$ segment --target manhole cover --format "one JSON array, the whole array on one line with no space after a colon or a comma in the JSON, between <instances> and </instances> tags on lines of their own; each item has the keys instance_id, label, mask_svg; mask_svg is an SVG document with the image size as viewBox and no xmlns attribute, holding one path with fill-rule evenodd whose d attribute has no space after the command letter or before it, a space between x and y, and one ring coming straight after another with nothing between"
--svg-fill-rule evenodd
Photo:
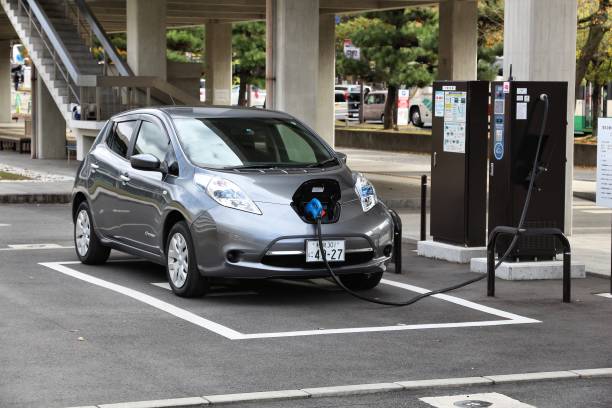
<instances>
[{"instance_id":1,"label":"manhole cover","mask_svg":"<svg viewBox=\"0 0 612 408\"><path fill-rule=\"evenodd\" d=\"M461 408L476 408L489 407L494 404L490 402L479 400L463 400L465 401L460 401L454 402L454 406Z\"/></svg>"}]
</instances>

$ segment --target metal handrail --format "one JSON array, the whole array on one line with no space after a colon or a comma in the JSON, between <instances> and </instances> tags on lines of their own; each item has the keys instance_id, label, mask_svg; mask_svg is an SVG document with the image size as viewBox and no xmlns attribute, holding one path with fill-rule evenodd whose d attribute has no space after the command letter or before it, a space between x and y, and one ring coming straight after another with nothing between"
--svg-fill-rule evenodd
<instances>
[{"instance_id":1,"label":"metal handrail","mask_svg":"<svg viewBox=\"0 0 612 408\"><path fill-rule=\"evenodd\" d=\"M79 101L79 95L71 84L68 69L65 64L66 72L62 71L62 66L58 63L54 49L48 44L45 38L51 38L46 31L42 21L39 20L39 16L42 16L46 21L47 27L51 27L46 16L40 9L36 3L33 9L31 3L35 3L33 0L18 0L18 10L23 12L27 15L29 23L30 31L31 32L33 27L37 31L40 39L43 45L49 53L55 65L66 82L68 90L72 93L76 100ZM34 18L34 14L37 14L36 18L41 26L39 29ZM59 37L54 29L53 31L56 37L55 40L59 42ZM36 13L36 8L40 13ZM25 6L27 2L28 7Z\"/></svg>"},{"instance_id":2,"label":"metal handrail","mask_svg":"<svg viewBox=\"0 0 612 408\"><path fill-rule=\"evenodd\" d=\"M31 22L33 14L38 21L41 29L54 47L52 49L45 44L52 55L58 55L68 74L76 85L82 85L82 80L81 76L78 71L77 66L68 52L55 28L52 25L48 17L36 0L25 0L27 3L31 12L29 15ZM39 34L44 43L43 34L39 31ZM85 83L84 85L89 85L89 83Z\"/></svg>"},{"instance_id":3,"label":"metal handrail","mask_svg":"<svg viewBox=\"0 0 612 408\"><path fill-rule=\"evenodd\" d=\"M106 54L117 68L118 73L122 76L132 76L134 75L128 64L121 58L113 44L112 44L105 31L89 7L84 0L73 0L79 11L102 46Z\"/></svg>"}]
</instances>

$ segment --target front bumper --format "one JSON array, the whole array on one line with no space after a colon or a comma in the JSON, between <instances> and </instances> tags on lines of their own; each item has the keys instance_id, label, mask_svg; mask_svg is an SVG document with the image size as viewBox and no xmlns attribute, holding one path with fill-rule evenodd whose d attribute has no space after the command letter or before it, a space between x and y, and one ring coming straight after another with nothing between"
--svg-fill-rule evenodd
<instances>
[{"instance_id":1,"label":"front bumper","mask_svg":"<svg viewBox=\"0 0 612 408\"><path fill-rule=\"evenodd\" d=\"M305 239L316 239L315 225L304 223L289 205L257 203L263 214L259 215L239 211L220 206L215 206L198 217L191 226L192 237L196 248L196 255L199 271L206 276L240 278L271 278L275 277L292 278L311 278L328 276L328 272L322 263L305 263ZM339 220L335 223L322 225L323 239L345 239L346 261L330 264L338 274L368 273L384 271L390 258L384 254L384 248L393 245L393 224L387 210L382 204L378 204L365 214L358 201L343 203ZM231 251L239 256L231 263L227 255Z\"/></svg>"}]
</instances>

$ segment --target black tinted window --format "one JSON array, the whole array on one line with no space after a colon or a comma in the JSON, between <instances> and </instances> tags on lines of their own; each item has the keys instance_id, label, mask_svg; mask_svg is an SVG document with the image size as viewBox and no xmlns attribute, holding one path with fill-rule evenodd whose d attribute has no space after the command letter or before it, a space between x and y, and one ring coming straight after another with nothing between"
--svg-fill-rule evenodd
<instances>
[{"instance_id":1,"label":"black tinted window","mask_svg":"<svg viewBox=\"0 0 612 408\"><path fill-rule=\"evenodd\" d=\"M136 123L135 121L126 121L117 123L107 138L106 142L110 149L122 157L127 157L127 153L129 146L132 134Z\"/></svg>"},{"instance_id":2,"label":"black tinted window","mask_svg":"<svg viewBox=\"0 0 612 408\"><path fill-rule=\"evenodd\" d=\"M164 161L168 150L169 142L169 138L161 128L151 122L143 121L139 130L134 149L132 155L141 154L150 154L162 161Z\"/></svg>"}]
</instances>

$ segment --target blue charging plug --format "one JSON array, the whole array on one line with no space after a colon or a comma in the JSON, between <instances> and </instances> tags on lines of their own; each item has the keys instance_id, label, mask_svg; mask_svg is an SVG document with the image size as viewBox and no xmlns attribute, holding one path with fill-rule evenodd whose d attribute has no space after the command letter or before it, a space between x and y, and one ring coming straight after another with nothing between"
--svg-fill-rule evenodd
<instances>
[{"instance_id":1,"label":"blue charging plug","mask_svg":"<svg viewBox=\"0 0 612 408\"><path fill-rule=\"evenodd\" d=\"M316 220L322 216L323 208L322 203L316 198L312 198L305 206L305 211L306 215L310 217L312 220Z\"/></svg>"}]
</instances>

